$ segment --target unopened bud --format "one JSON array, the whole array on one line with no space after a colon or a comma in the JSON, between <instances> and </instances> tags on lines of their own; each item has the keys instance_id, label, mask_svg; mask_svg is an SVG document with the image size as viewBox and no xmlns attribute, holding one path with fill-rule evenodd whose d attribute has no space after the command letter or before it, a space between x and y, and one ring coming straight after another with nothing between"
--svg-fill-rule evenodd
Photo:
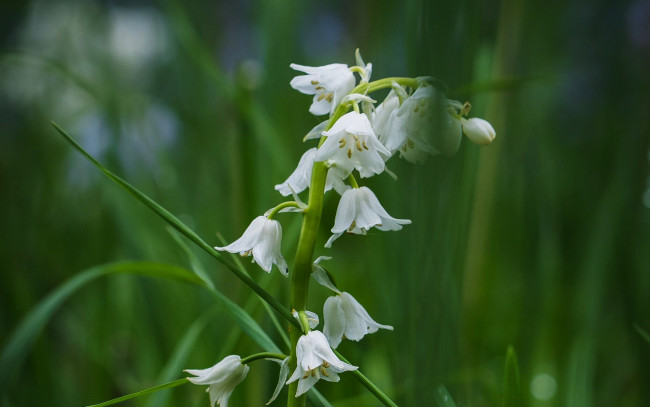
<instances>
[{"instance_id":1,"label":"unopened bud","mask_svg":"<svg viewBox=\"0 0 650 407\"><path fill-rule=\"evenodd\" d=\"M474 143L481 146L489 145L494 139L496 135L495 131L488 121L478 118L471 118L463 122L463 131L468 138Z\"/></svg>"}]
</instances>

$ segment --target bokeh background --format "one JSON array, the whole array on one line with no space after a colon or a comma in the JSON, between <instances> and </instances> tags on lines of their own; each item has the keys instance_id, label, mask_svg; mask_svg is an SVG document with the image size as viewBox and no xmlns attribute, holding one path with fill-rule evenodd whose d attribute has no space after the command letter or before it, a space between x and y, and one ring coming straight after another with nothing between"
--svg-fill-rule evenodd
<instances>
[{"instance_id":1,"label":"bokeh background","mask_svg":"<svg viewBox=\"0 0 650 407\"><path fill-rule=\"evenodd\" d=\"M356 47L374 67L373 77L433 75L448 84L450 98L473 103L472 115L489 120L498 132L495 143L482 149L464 140L458 153L413 166L395 157L389 162L399 181L384 175L366 181L392 216L413 220L403 231L343 237L329 250L317 246L316 255L333 254L330 266L340 286L357 297L377 320L396 329L340 346L341 351L402 406L428 406L499 406L506 396L506 350L512 345L519 364L519 406L643 406L650 400L650 20L649 0L355 1L252 0L198 2L156 1L5 0L0 7L0 206L2 217L0 252L0 345L3 349L0 406L74 406L92 404L182 377L182 368L205 368L231 353L246 354L261 351L206 290L170 280L126 275L106 275L76 289L50 315L34 340L9 349L11 335L44 298L74 276L93 266L124 260L155 261L190 268L187 253L163 222L78 155L48 124L53 119L102 162L170 210L212 244L237 238L253 218L282 200L272 187L286 179L307 147L300 140L320 120L307 112L311 98L290 89L291 62L314 66L335 62L353 64ZM216 287L251 313L279 345L283 341L259 301L221 265L194 250ZM258 361L230 399L233 406L263 405L274 389L278 367ZM339 384L319 383L318 387L334 406L373 406L379 403L348 374ZM196 386L185 386L123 404L137 406L206 406L208 397ZM250 265L251 276L286 303L289 283L275 271L269 275ZM290 264L299 229L299 217L283 214L283 251ZM338 201L329 193L320 241L324 244ZM328 293L314 285L309 303L317 313ZM284 405L286 389L274 405Z\"/></svg>"}]
</instances>

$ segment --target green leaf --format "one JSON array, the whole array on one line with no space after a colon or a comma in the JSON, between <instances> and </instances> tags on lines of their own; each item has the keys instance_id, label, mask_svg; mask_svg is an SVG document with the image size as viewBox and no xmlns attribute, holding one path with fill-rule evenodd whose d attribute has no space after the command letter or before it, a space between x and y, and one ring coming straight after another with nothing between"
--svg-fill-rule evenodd
<instances>
[{"instance_id":1,"label":"green leaf","mask_svg":"<svg viewBox=\"0 0 650 407\"><path fill-rule=\"evenodd\" d=\"M508 346L505 365L504 396L504 407L517 407L521 406L521 398L520 381L519 368L516 354L513 346Z\"/></svg>"},{"instance_id":2,"label":"green leaf","mask_svg":"<svg viewBox=\"0 0 650 407\"><path fill-rule=\"evenodd\" d=\"M166 209L157 203L133 186L107 169L86 151L64 131L56 124L56 123L50 122L56 131L70 144L109 178L127 191L164 220L171 226L224 265L238 278L247 285L260 297L279 312L287 321L299 328L299 324L292 316L289 310L270 294L261 287L252 279L236 267L226 260L211 246L204 241L192 230L183 223Z\"/></svg>"},{"instance_id":3,"label":"green leaf","mask_svg":"<svg viewBox=\"0 0 650 407\"><path fill-rule=\"evenodd\" d=\"M204 282L187 270L172 265L147 262L121 262L97 266L79 273L65 282L46 297L25 317L9 338L0 358L0 395L10 383L11 376L20 368L26 355L40 332L63 302L80 288L90 282L102 276L114 274L132 274L170 279L193 284L204 286Z\"/></svg>"},{"instance_id":4,"label":"green leaf","mask_svg":"<svg viewBox=\"0 0 650 407\"><path fill-rule=\"evenodd\" d=\"M436 390L434 395L436 404L439 407L456 407L456 405L448 391L445 386L439 386Z\"/></svg>"},{"instance_id":5,"label":"green leaf","mask_svg":"<svg viewBox=\"0 0 650 407\"><path fill-rule=\"evenodd\" d=\"M156 386L151 388L127 395L104 402L88 406L86 407L102 407L111 405L115 404L134 398L167 389L179 386L190 382L186 378L182 378L168 383Z\"/></svg>"}]
</instances>

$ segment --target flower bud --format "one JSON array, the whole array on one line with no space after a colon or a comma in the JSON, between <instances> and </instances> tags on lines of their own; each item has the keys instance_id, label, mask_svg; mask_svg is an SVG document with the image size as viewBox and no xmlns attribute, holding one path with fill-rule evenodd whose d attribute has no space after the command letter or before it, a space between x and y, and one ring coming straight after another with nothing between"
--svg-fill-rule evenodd
<instances>
[{"instance_id":1,"label":"flower bud","mask_svg":"<svg viewBox=\"0 0 650 407\"><path fill-rule=\"evenodd\" d=\"M489 145L494 139L496 135L494 130L490 123L485 120L478 118L471 118L463 122L463 131L468 138L474 143L481 146Z\"/></svg>"}]
</instances>

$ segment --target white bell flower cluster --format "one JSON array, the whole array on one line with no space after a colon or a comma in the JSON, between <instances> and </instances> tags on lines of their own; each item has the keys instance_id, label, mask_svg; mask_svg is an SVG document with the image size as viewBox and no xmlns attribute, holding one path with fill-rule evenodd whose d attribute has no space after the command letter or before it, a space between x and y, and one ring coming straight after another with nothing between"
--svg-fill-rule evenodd
<instances>
[{"instance_id":1,"label":"white bell flower cluster","mask_svg":"<svg viewBox=\"0 0 650 407\"><path fill-rule=\"evenodd\" d=\"M467 117L471 108L470 104L447 99L427 78L389 78L371 81L372 64L366 64L357 50L355 67L337 63L318 67L290 64L291 68L302 73L291 80L290 85L301 93L314 96L308 111L316 116L329 115L327 119L317 125L304 137L304 141L319 140L318 145L307 149L301 157L296 168L284 182L274 186L283 197L293 196L294 201L285 202L254 219L240 238L230 244L214 249L251 257L264 271L270 272L274 264L285 277L289 271L281 250L282 227L274 217L281 212L301 212L309 210L309 205L302 202L297 195L317 184L321 195L333 188L340 196L331 236L324 245L327 249L344 233L364 235L372 228L382 231L397 231L412 221L392 217L380 203L375 193L365 186L359 186L354 174L364 179L387 172L386 162L395 154L412 163L423 162L429 155L452 154L459 149L463 132L470 141L480 146L489 145L495 138L495 129L484 119ZM382 330L393 330L393 326L378 324L352 295L338 289L321 263L326 257L320 257L313 264L312 276L321 284L336 293L325 301L323 308L324 327L322 332L315 329L319 322L317 314L304 310L292 311L302 328L303 334L297 342L294 371L289 378L289 358L277 359L281 364L280 380L271 400L275 399L284 385L298 381L296 397L302 395L321 379L334 382L339 381L339 374L358 368L341 360L333 351L343 340L360 341L364 336ZM234 356L229 356L211 369L187 371L200 377L188 379L195 383L209 385L210 401L225 406L234 387L245 378L249 368ZM381 89L390 90L380 103L373 99L368 94ZM314 184L314 167L319 164L320 182Z\"/></svg>"}]
</instances>

